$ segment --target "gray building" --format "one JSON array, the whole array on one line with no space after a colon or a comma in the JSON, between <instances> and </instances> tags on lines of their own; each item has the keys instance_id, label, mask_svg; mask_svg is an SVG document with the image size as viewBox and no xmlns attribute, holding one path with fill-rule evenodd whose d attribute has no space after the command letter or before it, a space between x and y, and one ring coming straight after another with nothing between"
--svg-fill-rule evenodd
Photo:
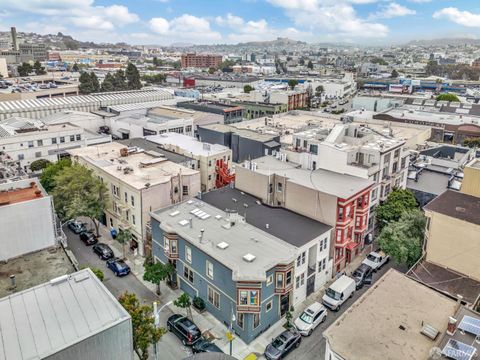
<instances>
[{"instance_id":1,"label":"gray building","mask_svg":"<svg viewBox=\"0 0 480 360\"><path fill-rule=\"evenodd\" d=\"M24 43L18 45L20 53L20 61L22 62L37 61L41 62L47 60L47 50L44 44L38 43Z\"/></svg>"},{"instance_id":2,"label":"gray building","mask_svg":"<svg viewBox=\"0 0 480 360\"><path fill-rule=\"evenodd\" d=\"M89 268L53 279L48 282L0 299L0 358L7 360L46 359L53 360L120 360L133 360L133 342L131 317L115 298L105 287Z\"/></svg>"},{"instance_id":3,"label":"gray building","mask_svg":"<svg viewBox=\"0 0 480 360\"><path fill-rule=\"evenodd\" d=\"M203 112L215 114L222 115L225 124L229 124L237 122L241 122L243 119L243 107L236 105L231 105L218 102L206 101L187 101L185 102L178 102L176 107L183 108Z\"/></svg>"},{"instance_id":4,"label":"gray building","mask_svg":"<svg viewBox=\"0 0 480 360\"><path fill-rule=\"evenodd\" d=\"M309 293L321 288L327 280L331 266L329 258L329 248L331 227L281 208L271 208L261 204L255 197L227 187L202 195L202 200L191 200L151 213L152 221L153 254L156 261L174 264L176 272L171 280L192 297L198 296L204 300L208 311L228 327L231 321L234 330L241 339L249 343L283 317L291 306L304 300ZM304 282L312 273L316 276L310 287Z\"/></svg>"},{"instance_id":5,"label":"gray building","mask_svg":"<svg viewBox=\"0 0 480 360\"><path fill-rule=\"evenodd\" d=\"M252 160L267 155L274 155L279 151L281 146L280 141L280 135L275 135L261 134L255 131L246 129L239 129L232 126L220 124L213 124L198 127L198 135L201 141L213 144L219 144L229 147L232 151L232 161L238 163L247 160Z\"/></svg>"}]
</instances>

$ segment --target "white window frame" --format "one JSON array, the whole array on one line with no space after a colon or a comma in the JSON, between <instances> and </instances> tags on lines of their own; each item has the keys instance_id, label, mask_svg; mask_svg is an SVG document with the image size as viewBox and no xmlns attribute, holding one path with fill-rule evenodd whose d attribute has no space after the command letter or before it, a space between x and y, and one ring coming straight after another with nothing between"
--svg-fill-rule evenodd
<instances>
[{"instance_id":1,"label":"white window frame","mask_svg":"<svg viewBox=\"0 0 480 360\"><path fill-rule=\"evenodd\" d=\"M270 286L273 282L273 275L270 275L267 277L266 286Z\"/></svg>"},{"instance_id":2,"label":"white window frame","mask_svg":"<svg viewBox=\"0 0 480 360\"><path fill-rule=\"evenodd\" d=\"M266 313L270 311L271 311L271 310L273 307L273 301L271 300L267 302L265 306L265 311Z\"/></svg>"},{"instance_id":3,"label":"white window frame","mask_svg":"<svg viewBox=\"0 0 480 360\"><path fill-rule=\"evenodd\" d=\"M207 301L216 308L219 309L220 309L220 293L210 286L208 286L207 289ZM218 296L218 303L216 306L215 301L215 295ZM210 299L210 291L212 295L212 299ZM210 301L211 300L213 301Z\"/></svg>"},{"instance_id":4,"label":"white window frame","mask_svg":"<svg viewBox=\"0 0 480 360\"><path fill-rule=\"evenodd\" d=\"M214 278L214 268L213 263L208 260L206 260L206 276L211 279L213 280Z\"/></svg>"},{"instance_id":5,"label":"white window frame","mask_svg":"<svg viewBox=\"0 0 480 360\"><path fill-rule=\"evenodd\" d=\"M185 260L189 263L191 264L192 263L192 259L191 248L189 246L185 245Z\"/></svg>"}]
</instances>

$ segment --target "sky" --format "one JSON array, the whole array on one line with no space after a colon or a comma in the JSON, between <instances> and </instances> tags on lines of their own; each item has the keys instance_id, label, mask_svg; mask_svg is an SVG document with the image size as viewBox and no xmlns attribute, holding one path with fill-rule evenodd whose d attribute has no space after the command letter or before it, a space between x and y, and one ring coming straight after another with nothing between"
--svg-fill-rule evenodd
<instances>
[{"instance_id":1,"label":"sky","mask_svg":"<svg viewBox=\"0 0 480 360\"><path fill-rule=\"evenodd\" d=\"M451 37L480 38L480 0L0 0L0 31L5 31L14 25L20 31L44 34L61 32L83 41L106 42L126 42L132 44L149 44L168 45L177 43L218 44L271 40L277 37L283 37L315 43L320 42L344 42L362 45L379 45L398 44L412 40Z\"/></svg>"}]
</instances>

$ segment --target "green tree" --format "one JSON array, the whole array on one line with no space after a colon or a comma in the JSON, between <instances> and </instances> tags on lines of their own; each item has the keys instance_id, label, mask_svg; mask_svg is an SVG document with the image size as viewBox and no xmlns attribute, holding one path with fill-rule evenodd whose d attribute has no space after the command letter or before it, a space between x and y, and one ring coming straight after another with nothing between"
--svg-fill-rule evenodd
<instances>
[{"instance_id":1,"label":"green tree","mask_svg":"<svg viewBox=\"0 0 480 360\"><path fill-rule=\"evenodd\" d=\"M93 92L99 92L100 90L100 86L99 81L97 75L93 72L90 73L90 78L93 90Z\"/></svg>"},{"instance_id":2,"label":"green tree","mask_svg":"<svg viewBox=\"0 0 480 360\"><path fill-rule=\"evenodd\" d=\"M140 74L137 68L133 63L129 62L125 73L127 81L127 89L130 90L134 90L141 89L142 85L140 79Z\"/></svg>"},{"instance_id":3,"label":"green tree","mask_svg":"<svg viewBox=\"0 0 480 360\"><path fill-rule=\"evenodd\" d=\"M34 62L33 68L34 70L36 75L42 75L46 74L45 68L41 65L41 64L38 60Z\"/></svg>"},{"instance_id":4,"label":"green tree","mask_svg":"<svg viewBox=\"0 0 480 360\"><path fill-rule=\"evenodd\" d=\"M89 94L94 92L95 90L94 84L92 82L92 78L89 73L85 72L82 72L79 78L79 92L82 94Z\"/></svg>"},{"instance_id":5,"label":"green tree","mask_svg":"<svg viewBox=\"0 0 480 360\"><path fill-rule=\"evenodd\" d=\"M96 275L98 279L102 282L104 281L104 274L102 270L98 268L88 266L84 265L85 266L81 266L81 269L90 268L91 271Z\"/></svg>"},{"instance_id":6,"label":"green tree","mask_svg":"<svg viewBox=\"0 0 480 360\"><path fill-rule=\"evenodd\" d=\"M376 208L375 212L378 225L381 229L386 225L391 222L398 221L402 215L405 211L409 211L417 208L418 204L412 192L408 190L400 189L394 189L388 196L386 201L381 205Z\"/></svg>"},{"instance_id":7,"label":"green tree","mask_svg":"<svg viewBox=\"0 0 480 360\"><path fill-rule=\"evenodd\" d=\"M74 63L71 70L73 72L77 72L79 71L79 67L77 63Z\"/></svg>"},{"instance_id":8,"label":"green tree","mask_svg":"<svg viewBox=\"0 0 480 360\"><path fill-rule=\"evenodd\" d=\"M30 165L30 169L35 172L35 171L39 171L44 169L52 163L49 160L45 159L34 160Z\"/></svg>"},{"instance_id":9,"label":"green tree","mask_svg":"<svg viewBox=\"0 0 480 360\"><path fill-rule=\"evenodd\" d=\"M315 95L318 97L322 96L321 95L324 91L324 87L321 85L320 85L316 87L315 91Z\"/></svg>"},{"instance_id":10,"label":"green tree","mask_svg":"<svg viewBox=\"0 0 480 360\"><path fill-rule=\"evenodd\" d=\"M23 62L22 64L17 67L17 71L20 77L21 76L27 76L33 71L33 67L28 63L27 62Z\"/></svg>"},{"instance_id":11,"label":"green tree","mask_svg":"<svg viewBox=\"0 0 480 360\"><path fill-rule=\"evenodd\" d=\"M142 80L148 83L153 84L160 84L164 83L166 79L166 75L164 74L155 74L153 75L144 75L142 76Z\"/></svg>"},{"instance_id":12,"label":"green tree","mask_svg":"<svg viewBox=\"0 0 480 360\"><path fill-rule=\"evenodd\" d=\"M312 62L313 61L309 60L307 65L307 69L308 68L311 70L313 70L314 67Z\"/></svg>"},{"instance_id":13,"label":"green tree","mask_svg":"<svg viewBox=\"0 0 480 360\"><path fill-rule=\"evenodd\" d=\"M157 328L155 325L153 310L151 306L141 304L136 295L132 293L125 292L118 299L120 303L130 315L132 319L133 337L133 348L140 360L147 360L149 356L149 348L152 344L156 344L167 331L165 328Z\"/></svg>"},{"instance_id":14,"label":"green tree","mask_svg":"<svg viewBox=\"0 0 480 360\"><path fill-rule=\"evenodd\" d=\"M115 71L113 82L114 87L114 91L120 91L127 90L127 86L125 72L121 69L116 72Z\"/></svg>"},{"instance_id":15,"label":"green tree","mask_svg":"<svg viewBox=\"0 0 480 360\"><path fill-rule=\"evenodd\" d=\"M190 297L187 293L184 292L180 297L175 300L174 300L173 304L178 307L186 310L187 314L187 316L190 320L194 320L192 318L191 307L192 303Z\"/></svg>"},{"instance_id":16,"label":"green tree","mask_svg":"<svg viewBox=\"0 0 480 360\"><path fill-rule=\"evenodd\" d=\"M292 306L291 306L286 313L285 316L286 321L287 321L286 326L289 330L293 325L291 322L293 318L294 307Z\"/></svg>"},{"instance_id":17,"label":"green tree","mask_svg":"<svg viewBox=\"0 0 480 360\"><path fill-rule=\"evenodd\" d=\"M292 90L294 89L297 84L298 86L298 80L293 79L289 79L291 80L288 80L288 85Z\"/></svg>"},{"instance_id":18,"label":"green tree","mask_svg":"<svg viewBox=\"0 0 480 360\"><path fill-rule=\"evenodd\" d=\"M208 70L209 75L210 74L214 74L216 70L214 67L210 67Z\"/></svg>"},{"instance_id":19,"label":"green tree","mask_svg":"<svg viewBox=\"0 0 480 360\"><path fill-rule=\"evenodd\" d=\"M93 175L92 171L81 165L77 164L72 164L71 166L63 168L54 178L55 186L53 190L53 194L56 210L62 219L70 219L82 216L89 217L95 226L97 236L99 236L99 219L103 214L108 205L108 191L105 184Z\"/></svg>"},{"instance_id":20,"label":"green tree","mask_svg":"<svg viewBox=\"0 0 480 360\"><path fill-rule=\"evenodd\" d=\"M114 85L115 79L111 72L107 73L101 85L101 91L104 92L110 92L115 90L115 83Z\"/></svg>"},{"instance_id":21,"label":"green tree","mask_svg":"<svg viewBox=\"0 0 480 360\"><path fill-rule=\"evenodd\" d=\"M54 189L55 185L55 177L66 167L71 166L71 161L68 157L60 160L55 163L49 164L42 172L40 176L40 181L42 186L48 194Z\"/></svg>"},{"instance_id":22,"label":"green tree","mask_svg":"<svg viewBox=\"0 0 480 360\"><path fill-rule=\"evenodd\" d=\"M445 101L454 102L458 102L460 101L458 97L454 94L441 94L436 97L437 102L438 101Z\"/></svg>"},{"instance_id":23,"label":"green tree","mask_svg":"<svg viewBox=\"0 0 480 360\"><path fill-rule=\"evenodd\" d=\"M243 87L244 93L248 93L252 91L253 90L255 89L250 85L248 85L250 84L244 85L244 89Z\"/></svg>"},{"instance_id":24,"label":"green tree","mask_svg":"<svg viewBox=\"0 0 480 360\"><path fill-rule=\"evenodd\" d=\"M422 256L422 249L426 222L426 218L422 212L416 208L403 213L398 221L391 222L383 228L378 238L378 243L382 250L391 256L397 263L406 265L411 268Z\"/></svg>"},{"instance_id":25,"label":"green tree","mask_svg":"<svg viewBox=\"0 0 480 360\"><path fill-rule=\"evenodd\" d=\"M125 245L129 243L132 239L133 236L130 230L128 229L121 229L118 234L116 238L117 241L121 244L122 244L123 255L123 259L127 258L126 257L125 249Z\"/></svg>"},{"instance_id":26,"label":"green tree","mask_svg":"<svg viewBox=\"0 0 480 360\"><path fill-rule=\"evenodd\" d=\"M395 69L393 69L391 73L391 78L398 78L399 75L397 70Z\"/></svg>"},{"instance_id":27,"label":"green tree","mask_svg":"<svg viewBox=\"0 0 480 360\"><path fill-rule=\"evenodd\" d=\"M465 146L471 148L479 148L480 146L480 138L467 138L462 141L463 146Z\"/></svg>"},{"instance_id":28,"label":"green tree","mask_svg":"<svg viewBox=\"0 0 480 360\"><path fill-rule=\"evenodd\" d=\"M144 264L145 273L144 271L143 279L157 285L157 294L161 295L160 286L161 281L164 281L169 278L174 271L173 265L169 263L165 264L158 262L146 261Z\"/></svg>"}]
</instances>

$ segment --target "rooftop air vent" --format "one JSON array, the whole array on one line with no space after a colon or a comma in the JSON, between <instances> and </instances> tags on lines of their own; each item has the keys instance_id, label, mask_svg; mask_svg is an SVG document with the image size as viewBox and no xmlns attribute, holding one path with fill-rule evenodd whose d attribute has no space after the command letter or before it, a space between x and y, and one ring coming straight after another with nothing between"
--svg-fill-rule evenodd
<instances>
[{"instance_id":1,"label":"rooftop air vent","mask_svg":"<svg viewBox=\"0 0 480 360\"><path fill-rule=\"evenodd\" d=\"M227 248L229 245L229 244L225 242L221 242L217 244L217 247L223 250Z\"/></svg>"},{"instance_id":2,"label":"rooftop air vent","mask_svg":"<svg viewBox=\"0 0 480 360\"><path fill-rule=\"evenodd\" d=\"M426 336L432 340L435 340L437 337L439 333L439 331L435 328L432 326L428 324L425 324L422 329L420 333Z\"/></svg>"},{"instance_id":3,"label":"rooftop air vent","mask_svg":"<svg viewBox=\"0 0 480 360\"><path fill-rule=\"evenodd\" d=\"M255 255L248 253L247 254L243 256L243 258L246 262L250 262L250 263L254 261L256 257Z\"/></svg>"},{"instance_id":4,"label":"rooftop air vent","mask_svg":"<svg viewBox=\"0 0 480 360\"><path fill-rule=\"evenodd\" d=\"M173 217L181 213L179 212L181 211L176 210L178 211L175 211L169 214L172 218Z\"/></svg>"},{"instance_id":5,"label":"rooftop air vent","mask_svg":"<svg viewBox=\"0 0 480 360\"><path fill-rule=\"evenodd\" d=\"M185 226L189 224L189 220L184 219L178 222L181 226Z\"/></svg>"},{"instance_id":6,"label":"rooftop air vent","mask_svg":"<svg viewBox=\"0 0 480 360\"><path fill-rule=\"evenodd\" d=\"M222 219L222 216L221 215L217 215L214 217L218 220Z\"/></svg>"}]
</instances>

